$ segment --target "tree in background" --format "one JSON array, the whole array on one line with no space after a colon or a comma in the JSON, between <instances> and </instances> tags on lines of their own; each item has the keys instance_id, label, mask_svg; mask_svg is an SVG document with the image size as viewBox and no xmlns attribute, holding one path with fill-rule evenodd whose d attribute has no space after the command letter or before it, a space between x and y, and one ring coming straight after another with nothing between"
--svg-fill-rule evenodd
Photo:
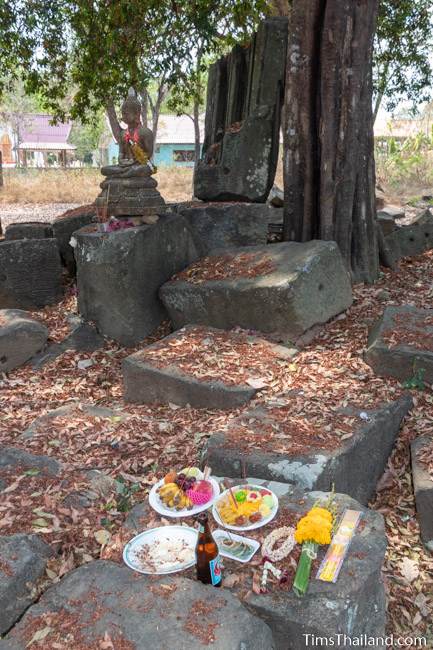
<instances>
[{"instance_id":1,"label":"tree in background","mask_svg":"<svg viewBox=\"0 0 433 650\"><path fill-rule=\"evenodd\" d=\"M92 122L83 124L79 121L74 122L70 133L69 140L72 144L76 146L75 155L76 158L86 164L93 164L93 153L99 149L102 136L107 133L108 129L104 113L101 109Z\"/></svg>"},{"instance_id":2,"label":"tree in background","mask_svg":"<svg viewBox=\"0 0 433 650\"><path fill-rule=\"evenodd\" d=\"M12 134L13 142L13 147L16 153L16 160L17 166L20 166L20 160L18 147L22 140L21 134L26 125L26 114L37 112L41 110L41 105L37 96L27 94L22 79L18 77L9 81L9 83L0 81L0 86L3 85L3 91L0 102L0 119L2 123L9 126Z\"/></svg>"},{"instance_id":3,"label":"tree in background","mask_svg":"<svg viewBox=\"0 0 433 650\"><path fill-rule=\"evenodd\" d=\"M285 104L284 145L284 173L285 189L284 240L307 241L314 239L333 240L337 242L347 266L356 281L372 282L377 278L379 265L375 213L375 181L372 106L372 55L378 0L293 0L291 7Z\"/></svg>"},{"instance_id":4,"label":"tree in background","mask_svg":"<svg viewBox=\"0 0 433 650\"><path fill-rule=\"evenodd\" d=\"M224 40L228 47L240 37L251 34L267 6L266 0L195 0L191 2L177 2L173 0L118 0L108 3L104 0L49 0L36 0L32 2L4 0L0 10L0 48L8 53L7 60L0 63L0 70L7 70L12 74L16 65L20 64L25 73L25 84L28 91L39 92L47 109L61 119L70 118L85 121L101 107L105 107L109 99L118 104L132 86L140 95L153 80L160 79L170 86L179 79L195 72L197 59L197 42L204 56L212 56ZM67 111L61 102L71 87L77 88Z\"/></svg>"},{"instance_id":5,"label":"tree in background","mask_svg":"<svg viewBox=\"0 0 433 650\"><path fill-rule=\"evenodd\" d=\"M380 0L374 48L374 119L384 99L387 110L394 110L399 101L409 99L415 106L430 99L433 79L430 57L433 43L433 0Z\"/></svg>"}]
</instances>

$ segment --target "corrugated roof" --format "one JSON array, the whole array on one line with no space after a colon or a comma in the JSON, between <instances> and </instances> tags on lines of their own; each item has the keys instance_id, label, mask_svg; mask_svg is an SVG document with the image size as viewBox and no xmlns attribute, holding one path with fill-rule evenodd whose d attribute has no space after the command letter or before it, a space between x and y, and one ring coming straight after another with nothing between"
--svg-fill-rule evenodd
<instances>
[{"instance_id":1,"label":"corrugated roof","mask_svg":"<svg viewBox=\"0 0 433 650\"><path fill-rule=\"evenodd\" d=\"M71 151L76 149L76 146L70 144L66 142L55 143L51 142L21 142L18 148L21 150L42 150L55 151L66 150Z\"/></svg>"},{"instance_id":2,"label":"corrugated roof","mask_svg":"<svg viewBox=\"0 0 433 650\"><path fill-rule=\"evenodd\" d=\"M29 145L32 144L34 148L42 148L39 144L50 144L52 148L62 149L72 147L72 145L65 146L71 131L72 123L68 122L63 124L60 123L55 125L50 124L52 116L44 114L24 114L23 123L20 134L21 143L20 148L33 148L29 146L24 147L23 144Z\"/></svg>"},{"instance_id":3,"label":"corrugated roof","mask_svg":"<svg viewBox=\"0 0 433 650\"><path fill-rule=\"evenodd\" d=\"M156 140L156 144L191 144L195 142L194 125L193 121L189 116L185 115L179 116L162 114L159 119L157 136ZM203 142L204 132L204 116L200 116L200 141Z\"/></svg>"}]
</instances>

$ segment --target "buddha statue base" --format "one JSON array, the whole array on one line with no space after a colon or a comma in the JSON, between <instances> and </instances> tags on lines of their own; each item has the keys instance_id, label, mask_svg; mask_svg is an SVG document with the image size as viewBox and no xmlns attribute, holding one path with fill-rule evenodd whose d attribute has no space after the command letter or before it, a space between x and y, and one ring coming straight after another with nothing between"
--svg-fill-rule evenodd
<instances>
[{"instance_id":1,"label":"buddha statue base","mask_svg":"<svg viewBox=\"0 0 433 650\"><path fill-rule=\"evenodd\" d=\"M100 185L102 191L95 200L98 215L104 220L108 220L110 217L139 219L165 213L165 202L157 188L157 182L152 176L151 168L147 165L134 163L129 165L114 165L101 168L101 172L105 179Z\"/></svg>"}]
</instances>

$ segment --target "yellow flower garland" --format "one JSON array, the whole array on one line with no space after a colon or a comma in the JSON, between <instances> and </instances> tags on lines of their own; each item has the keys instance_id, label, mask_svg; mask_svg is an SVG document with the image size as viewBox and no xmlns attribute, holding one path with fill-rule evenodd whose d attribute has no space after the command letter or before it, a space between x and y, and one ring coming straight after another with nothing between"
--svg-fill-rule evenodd
<instances>
[{"instance_id":1,"label":"yellow flower garland","mask_svg":"<svg viewBox=\"0 0 433 650\"><path fill-rule=\"evenodd\" d=\"M295 538L298 543L301 544L305 542L313 542L321 545L330 543L333 523L333 516L331 512L324 508L314 507L298 522L295 534Z\"/></svg>"}]
</instances>

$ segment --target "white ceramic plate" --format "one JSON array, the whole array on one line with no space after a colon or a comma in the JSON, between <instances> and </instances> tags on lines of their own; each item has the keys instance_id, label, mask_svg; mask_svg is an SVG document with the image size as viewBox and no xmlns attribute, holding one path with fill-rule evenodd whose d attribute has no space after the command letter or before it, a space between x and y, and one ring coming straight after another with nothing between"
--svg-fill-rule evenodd
<instances>
[{"instance_id":1,"label":"white ceramic plate","mask_svg":"<svg viewBox=\"0 0 433 650\"><path fill-rule=\"evenodd\" d=\"M123 559L126 565L137 572L145 574L168 574L177 572L193 566L196 562L195 553L198 531L190 527L178 525L149 529L136 536L127 543L123 552ZM160 561L155 562L154 569L145 566L140 560L138 555L145 545L153 545L151 544L163 545L183 544L190 559L175 562L167 558L164 560L163 553Z\"/></svg>"},{"instance_id":2,"label":"white ceramic plate","mask_svg":"<svg viewBox=\"0 0 433 650\"><path fill-rule=\"evenodd\" d=\"M212 484L213 492L212 498L205 504L196 506L189 510L185 509L178 511L174 509L167 508L160 499L157 490L163 483L163 479L154 485L149 495L149 503L154 510L165 517L174 518L189 517L197 514L210 508L219 496L220 492L219 484L212 478L207 479Z\"/></svg>"},{"instance_id":3,"label":"white ceramic plate","mask_svg":"<svg viewBox=\"0 0 433 650\"><path fill-rule=\"evenodd\" d=\"M240 489L247 487L259 491L264 488L269 491L273 499L273 506L270 514L266 517L255 523L253 523L243 526L230 525L226 523L220 518L217 508L218 502L227 496L229 492L229 490L224 491L214 503L212 511L213 516L217 523L224 528L243 532L244 531L256 529L266 525L268 523L274 518L278 510L278 497L270 490L262 486L245 483L232 487L232 491L235 492Z\"/></svg>"},{"instance_id":4,"label":"white ceramic plate","mask_svg":"<svg viewBox=\"0 0 433 650\"><path fill-rule=\"evenodd\" d=\"M220 555L242 563L246 563L250 561L261 545L258 541L251 538L241 536L234 533L229 534L228 532L221 529L218 529L211 532L219 548ZM251 552L242 559L233 554L220 543L224 540L231 540L247 543L251 548Z\"/></svg>"}]
</instances>

